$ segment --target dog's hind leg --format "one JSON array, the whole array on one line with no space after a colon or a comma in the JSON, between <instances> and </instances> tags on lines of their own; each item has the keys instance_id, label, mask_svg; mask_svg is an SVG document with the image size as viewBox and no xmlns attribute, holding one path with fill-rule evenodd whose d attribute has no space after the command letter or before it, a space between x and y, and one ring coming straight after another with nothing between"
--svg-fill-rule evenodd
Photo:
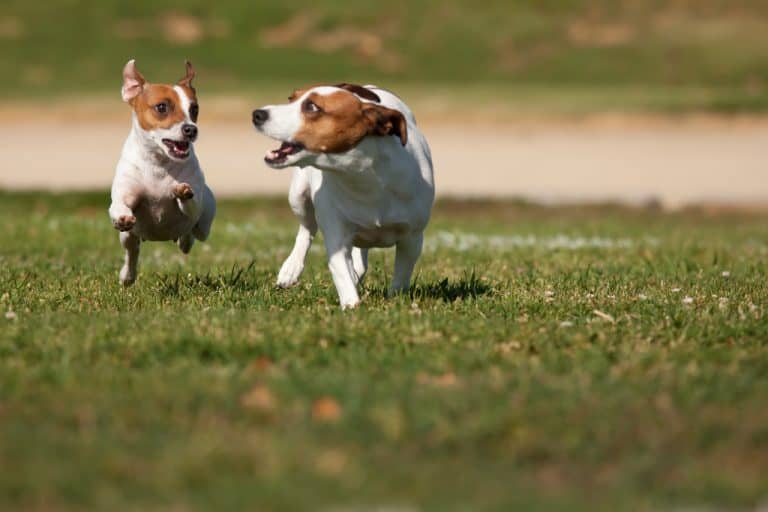
<instances>
[{"instance_id":1,"label":"dog's hind leg","mask_svg":"<svg viewBox=\"0 0 768 512\"><path fill-rule=\"evenodd\" d=\"M289 203L300 222L293 249L282 265L278 274L277 285L282 288L291 287L297 283L304 268L304 262L318 228L315 216L314 206L311 199L308 172L297 168L294 173L289 193Z\"/></svg>"},{"instance_id":2,"label":"dog's hind leg","mask_svg":"<svg viewBox=\"0 0 768 512\"><path fill-rule=\"evenodd\" d=\"M119 273L119 278L122 285L129 286L135 282L137 275L138 260L141 241L139 237L130 232L120 232L120 240L121 244L125 250L125 257L124 264Z\"/></svg>"},{"instance_id":3,"label":"dog's hind leg","mask_svg":"<svg viewBox=\"0 0 768 512\"><path fill-rule=\"evenodd\" d=\"M212 192L208 186L204 185L202 192L202 209L199 220L193 229L192 233L197 240L204 241L208 238L215 215L216 211L216 202Z\"/></svg>"},{"instance_id":4,"label":"dog's hind leg","mask_svg":"<svg viewBox=\"0 0 768 512\"><path fill-rule=\"evenodd\" d=\"M360 284L363 280L367 271L368 261L368 249L365 248L353 247L351 253L354 273L355 283Z\"/></svg>"},{"instance_id":5,"label":"dog's hind leg","mask_svg":"<svg viewBox=\"0 0 768 512\"><path fill-rule=\"evenodd\" d=\"M419 234L402 239L396 245L395 265L392 283L389 292L390 296L409 290L411 276L415 265L422 251L423 239L423 235Z\"/></svg>"}]
</instances>

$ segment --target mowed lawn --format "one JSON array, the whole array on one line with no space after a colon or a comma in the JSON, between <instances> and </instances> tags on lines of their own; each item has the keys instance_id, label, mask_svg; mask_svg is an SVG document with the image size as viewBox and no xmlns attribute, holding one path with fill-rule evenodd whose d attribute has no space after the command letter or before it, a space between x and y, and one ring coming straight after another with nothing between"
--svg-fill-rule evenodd
<instances>
[{"instance_id":1,"label":"mowed lawn","mask_svg":"<svg viewBox=\"0 0 768 512\"><path fill-rule=\"evenodd\" d=\"M273 288L275 274L293 241L295 227L285 199L222 200L210 243L197 245L187 259L170 243L144 244L139 282L128 290L117 285L121 250L106 213L108 194L45 195L2 193L0 202L0 510L308 510L335 511L616 510L750 507L768 497L768 216L691 211L669 214L608 206L547 208L518 202L441 202L436 209L412 294L391 299L384 296L394 257L391 251L374 251L360 309L340 312L320 241L312 251L301 285L288 291Z\"/></svg>"}]
</instances>

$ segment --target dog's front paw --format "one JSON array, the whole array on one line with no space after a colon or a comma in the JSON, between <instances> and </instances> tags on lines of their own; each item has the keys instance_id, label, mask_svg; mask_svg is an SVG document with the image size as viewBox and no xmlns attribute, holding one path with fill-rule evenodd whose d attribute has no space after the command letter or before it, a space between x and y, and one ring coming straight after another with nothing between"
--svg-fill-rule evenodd
<instances>
[{"instance_id":1,"label":"dog's front paw","mask_svg":"<svg viewBox=\"0 0 768 512\"><path fill-rule=\"evenodd\" d=\"M119 274L119 278L120 282L124 287L128 287L132 285L136 280L136 269L132 268L128 265L124 265L121 269Z\"/></svg>"},{"instance_id":2,"label":"dog's front paw","mask_svg":"<svg viewBox=\"0 0 768 512\"><path fill-rule=\"evenodd\" d=\"M136 222L135 216L131 215L122 215L113 221L114 228L122 232L130 231L134 226Z\"/></svg>"},{"instance_id":3,"label":"dog's front paw","mask_svg":"<svg viewBox=\"0 0 768 512\"><path fill-rule=\"evenodd\" d=\"M361 300L356 297L352 297L354 298L341 299L340 303L342 310L348 310L357 308L361 304Z\"/></svg>"},{"instance_id":4,"label":"dog's front paw","mask_svg":"<svg viewBox=\"0 0 768 512\"><path fill-rule=\"evenodd\" d=\"M192 188L189 184L185 183L179 183L174 186L173 191L174 196L179 199L183 201L191 199L194 197L194 192Z\"/></svg>"},{"instance_id":5,"label":"dog's front paw","mask_svg":"<svg viewBox=\"0 0 768 512\"><path fill-rule=\"evenodd\" d=\"M277 282L277 286L281 288L288 288L297 284L304 268L303 261L290 256L283 264L278 274Z\"/></svg>"}]
</instances>

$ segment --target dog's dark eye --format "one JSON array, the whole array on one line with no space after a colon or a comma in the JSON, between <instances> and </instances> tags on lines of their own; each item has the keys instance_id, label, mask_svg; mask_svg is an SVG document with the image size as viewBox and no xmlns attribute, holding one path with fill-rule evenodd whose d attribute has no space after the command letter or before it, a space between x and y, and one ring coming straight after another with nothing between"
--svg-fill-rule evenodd
<instances>
[{"instance_id":1,"label":"dog's dark eye","mask_svg":"<svg viewBox=\"0 0 768 512\"><path fill-rule=\"evenodd\" d=\"M302 105L302 109L306 112L320 112L321 110L319 106L312 101L308 99L307 98Z\"/></svg>"},{"instance_id":2,"label":"dog's dark eye","mask_svg":"<svg viewBox=\"0 0 768 512\"><path fill-rule=\"evenodd\" d=\"M156 111L160 114L166 114L168 111L168 106L167 102L162 102L160 103L159 103L154 107Z\"/></svg>"},{"instance_id":3,"label":"dog's dark eye","mask_svg":"<svg viewBox=\"0 0 768 512\"><path fill-rule=\"evenodd\" d=\"M199 113L199 106L196 104L192 104L189 111L190 117L193 122L197 122L197 120Z\"/></svg>"}]
</instances>

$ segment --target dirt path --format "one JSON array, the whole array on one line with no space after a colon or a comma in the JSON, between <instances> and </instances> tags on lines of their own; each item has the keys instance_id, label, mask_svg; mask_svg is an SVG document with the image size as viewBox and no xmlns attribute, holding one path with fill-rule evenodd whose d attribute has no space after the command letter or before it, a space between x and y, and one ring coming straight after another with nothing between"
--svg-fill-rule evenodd
<instances>
[{"instance_id":1,"label":"dirt path","mask_svg":"<svg viewBox=\"0 0 768 512\"><path fill-rule=\"evenodd\" d=\"M671 207L701 201L768 203L768 121L707 121L599 122L477 122L469 124L447 121L427 120L421 124L432 146L439 196L522 196L546 201L614 199L640 202L654 197ZM65 120L9 116L0 114L0 188L88 189L108 187L128 126L127 120L95 121L79 119L74 124ZM211 186L218 195L286 194L291 172L269 170L260 159L272 142L254 133L246 121L220 120L203 123L197 151Z\"/></svg>"}]
</instances>

